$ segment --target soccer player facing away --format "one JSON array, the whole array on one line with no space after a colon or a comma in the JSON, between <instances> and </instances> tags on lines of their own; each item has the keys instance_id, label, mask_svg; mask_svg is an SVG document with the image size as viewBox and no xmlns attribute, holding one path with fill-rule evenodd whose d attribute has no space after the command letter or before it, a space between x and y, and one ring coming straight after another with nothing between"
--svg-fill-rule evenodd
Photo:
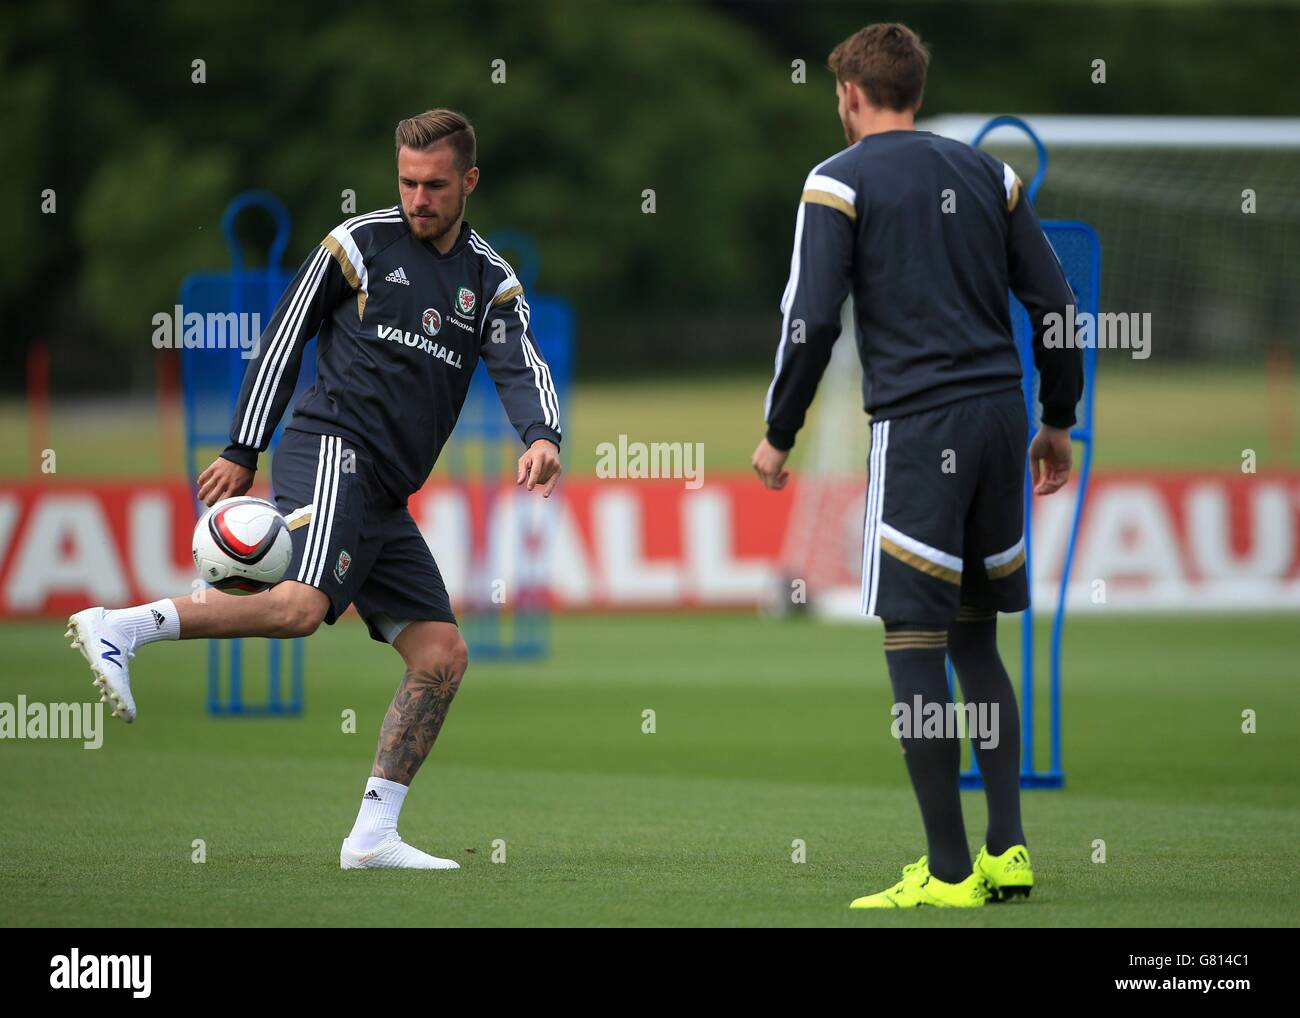
<instances>
[{"instance_id":1,"label":"soccer player facing away","mask_svg":"<svg viewBox=\"0 0 1300 1018\"><path fill-rule=\"evenodd\" d=\"M900 741L927 835L928 852L887 890L852 901L852 907L974 906L1028 892L1034 883L1019 804L1020 736L1016 698L996 645L996 614L1029 608L1023 534L1023 483L1028 424L1007 296L1009 286L1028 309L1034 329L1034 361L1040 374L1041 428L1028 446L1035 495L1053 494L1069 480L1072 458L1069 431L1082 387L1082 352L1044 347L1044 315L1063 312L1075 298L1014 170L982 151L914 128L930 58L920 39L902 24L874 24L843 41L829 56L848 148L812 168L797 214L791 273L782 301L783 327L765 410L767 430L751 461L767 488L783 488L789 476L785 464L839 332L841 304L852 295L872 436L864 533L861 613L884 621L884 650L894 696L916 719ZM948 705L945 654L952 658L967 704L985 704L998 726L996 737L973 740L988 799L988 830L972 870L959 797L960 744L956 736L922 738L915 705Z\"/></svg>"},{"instance_id":2,"label":"soccer player facing away","mask_svg":"<svg viewBox=\"0 0 1300 1018\"><path fill-rule=\"evenodd\" d=\"M458 868L404 843L395 828L408 787L438 736L469 659L439 570L405 503L427 478L455 424L477 363L483 359L526 450L518 461L517 482L549 497L560 476L557 393L529 326L530 308L513 269L464 220L465 204L479 180L474 129L461 114L440 108L402 121L396 128L399 205L349 219L330 232L308 258L281 298L244 379L226 451L198 477L198 497L208 505L249 491L257 464L292 396L305 343L319 331L317 382L299 399L273 459L272 486L293 538L293 559L284 581L264 593L237 597L210 590L201 602L185 595L119 611L93 607L71 617L70 632L117 716L131 722L136 714L127 661L140 646L161 639L307 636L355 604L373 639L391 644L405 662L405 673L387 712L355 825L340 847L341 868Z\"/></svg>"}]
</instances>

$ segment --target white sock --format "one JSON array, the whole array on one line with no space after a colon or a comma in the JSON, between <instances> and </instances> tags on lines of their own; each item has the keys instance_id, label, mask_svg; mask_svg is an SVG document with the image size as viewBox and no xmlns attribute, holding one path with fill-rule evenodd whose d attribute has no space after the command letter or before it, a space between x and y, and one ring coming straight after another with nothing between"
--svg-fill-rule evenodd
<instances>
[{"instance_id":1,"label":"white sock","mask_svg":"<svg viewBox=\"0 0 1300 1018\"><path fill-rule=\"evenodd\" d=\"M131 651L138 646L160 640L179 640L179 619L174 603L168 598L140 606L106 611L106 620L129 638Z\"/></svg>"},{"instance_id":2,"label":"white sock","mask_svg":"<svg viewBox=\"0 0 1300 1018\"><path fill-rule=\"evenodd\" d=\"M377 847L384 838L396 830L398 818L409 786L373 776L368 779L359 812L353 828L347 839L353 851L365 852Z\"/></svg>"}]
</instances>

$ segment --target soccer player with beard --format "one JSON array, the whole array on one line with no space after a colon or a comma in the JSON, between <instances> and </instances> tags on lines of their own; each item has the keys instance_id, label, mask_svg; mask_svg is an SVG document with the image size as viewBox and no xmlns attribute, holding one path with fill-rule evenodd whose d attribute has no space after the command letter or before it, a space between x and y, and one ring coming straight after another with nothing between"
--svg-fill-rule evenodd
<instances>
[{"instance_id":1,"label":"soccer player with beard","mask_svg":"<svg viewBox=\"0 0 1300 1018\"><path fill-rule=\"evenodd\" d=\"M115 714L130 723L136 715L127 662L141 646L162 639L307 636L355 604L373 639L393 645L406 671L387 712L355 825L340 849L341 868L458 868L404 843L395 828L408 787L431 749L466 670L468 657L442 577L405 503L424 483L457 421L477 362L483 359L526 450L518 461L517 482L550 497L560 475L560 422L556 391L529 324L530 308L514 271L464 220L465 204L479 181L474 130L463 115L435 109L400 122L396 130L399 205L346 220L314 249L281 298L243 382L227 449L198 478L198 496L207 506L250 490L257 465L294 393L305 343L318 333L317 380L296 404L272 463L272 487L293 539L294 557L284 580L265 593L240 597L209 590L202 601L186 595L124 609L87 608L71 617L69 631Z\"/></svg>"}]
</instances>

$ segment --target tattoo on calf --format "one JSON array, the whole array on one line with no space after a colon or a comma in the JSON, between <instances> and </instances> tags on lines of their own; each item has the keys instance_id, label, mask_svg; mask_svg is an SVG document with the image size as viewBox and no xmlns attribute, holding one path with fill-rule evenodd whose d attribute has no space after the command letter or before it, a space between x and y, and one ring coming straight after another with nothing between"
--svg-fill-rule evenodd
<instances>
[{"instance_id":1,"label":"tattoo on calf","mask_svg":"<svg viewBox=\"0 0 1300 1018\"><path fill-rule=\"evenodd\" d=\"M432 748L458 689L461 677L451 667L443 666L431 672L408 668L382 724L372 775L404 784L409 784Z\"/></svg>"}]
</instances>

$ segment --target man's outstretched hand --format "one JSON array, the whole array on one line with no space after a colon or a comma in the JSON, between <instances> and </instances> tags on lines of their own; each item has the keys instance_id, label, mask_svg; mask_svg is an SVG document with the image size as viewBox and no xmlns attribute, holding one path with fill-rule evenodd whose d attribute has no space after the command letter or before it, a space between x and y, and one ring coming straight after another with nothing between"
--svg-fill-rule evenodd
<instances>
[{"instance_id":1,"label":"man's outstretched hand","mask_svg":"<svg viewBox=\"0 0 1300 1018\"><path fill-rule=\"evenodd\" d=\"M537 439L518 460L518 469L517 484L526 484L527 490L531 491L538 485L543 486L543 496L549 498L559 479L562 470L559 457L559 448L553 443L544 439Z\"/></svg>"},{"instance_id":2,"label":"man's outstretched hand","mask_svg":"<svg viewBox=\"0 0 1300 1018\"><path fill-rule=\"evenodd\" d=\"M1030 462L1034 495L1049 495L1063 487L1069 480L1072 464L1072 447L1069 430L1043 425L1030 443L1028 454Z\"/></svg>"},{"instance_id":3,"label":"man's outstretched hand","mask_svg":"<svg viewBox=\"0 0 1300 1018\"><path fill-rule=\"evenodd\" d=\"M790 471L783 469L790 450L780 450L771 445L765 437L760 442L752 457L751 464L762 483L769 489L778 490L784 488L790 476Z\"/></svg>"},{"instance_id":4,"label":"man's outstretched hand","mask_svg":"<svg viewBox=\"0 0 1300 1018\"><path fill-rule=\"evenodd\" d=\"M198 497L205 505L210 506L223 499L243 495L251 488L255 475L255 471L227 459L218 458L198 476Z\"/></svg>"}]
</instances>

